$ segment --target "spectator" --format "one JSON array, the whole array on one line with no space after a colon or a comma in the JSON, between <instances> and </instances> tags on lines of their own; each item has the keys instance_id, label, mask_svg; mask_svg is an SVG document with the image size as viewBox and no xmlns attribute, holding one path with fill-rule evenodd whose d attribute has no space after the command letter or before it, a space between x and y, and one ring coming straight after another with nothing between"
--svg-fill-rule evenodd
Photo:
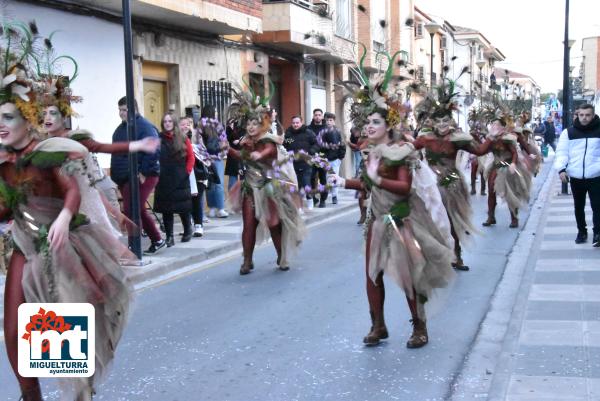
<instances>
[{"instance_id":1,"label":"spectator","mask_svg":"<svg viewBox=\"0 0 600 401\"><path fill-rule=\"evenodd\" d=\"M292 117L291 126L286 129L283 146L289 151L293 151L295 154L301 151L308 153L306 154L314 155L318 148L315 134L303 124L302 118L299 116ZM313 201L311 191L312 168L306 160L299 159L292 162L298 179L299 189L306 191L306 205L309 210L313 209Z\"/></svg>"},{"instance_id":2,"label":"spectator","mask_svg":"<svg viewBox=\"0 0 600 401\"><path fill-rule=\"evenodd\" d=\"M225 129L221 123L216 118L216 112L214 106L210 105L205 105L201 111L201 119L198 125L198 131L201 135L205 146L211 157L212 162L217 171L220 182L212 184L207 192L207 201L209 209L209 217L216 217L224 218L228 217L228 213L224 209L225 202L224 195L224 164L223 160L227 152L228 147Z\"/></svg>"},{"instance_id":3,"label":"spectator","mask_svg":"<svg viewBox=\"0 0 600 401\"><path fill-rule=\"evenodd\" d=\"M244 130L236 124L235 119L230 119L227 124L226 131L229 147L239 151L241 149L239 142L244 135ZM228 156L225 167L225 173L228 177L228 192L238 180L238 179L242 165L240 161Z\"/></svg>"},{"instance_id":4,"label":"spectator","mask_svg":"<svg viewBox=\"0 0 600 401\"><path fill-rule=\"evenodd\" d=\"M362 157L361 155L359 142L361 138L361 130L358 126L353 126L350 130L350 141L348 144L352 150L354 170L354 178L358 177L360 172L360 165Z\"/></svg>"},{"instance_id":5,"label":"spectator","mask_svg":"<svg viewBox=\"0 0 600 401\"><path fill-rule=\"evenodd\" d=\"M586 194L589 194L590 201L593 213L593 247L600 247L600 118L595 113L594 107L589 104L583 104L579 109L577 118L574 122L573 126L565 130L560 137L556 153L555 167L559 170L560 179L565 183L569 180L574 200L574 208L578 231L575 243L579 244L587 241L588 235L585 214Z\"/></svg>"},{"instance_id":6,"label":"spectator","mask_svg":"<svg viewBox=\"0 0 600 401\"><path fill-rule=\"evenodd\" d=\"M155 222L146 209L145 205L149 196L154 190L158 182L160 170L159 160L160 150L154 153L138 155L138 182L134 184L139 186L139 205L142 227L147 234L151 241L151 246L143 253L148 254L154 254L166 246L166 242L162 239ZM123 208L126 215L131 218L130 209L129 159L129 154L113 154L111 158L111 178L118 186L123 199ZM136 129L136 139L140 140L147 137L158 138L158 133L153 124L139 114L137 103L134 98ZM112 143L128 141L127 126L127 98L123 97L118 101L119 115L122 121L113 134Z\"/></svg>"},{"instance_id":7,"label":"spectator","mask_svg":"<svg viewBox=\"0 0 600 401\"><path fill-rule=\"evenodd\" d=\"M193 236L192 223L192 200L189 176L193 169L195 158L190 140L180 132L178 122L169 114L165 114L161 121L161 134L160 177L154 195L154 211L162 213L166 236L167 248L174 245L173 229L174 225L174 213L179 213L184 230L181 242L189 242Z\"/></svg>"},{"instance_id":8,"label":"spectator","mask_svg":"<svg viewBox=\"0 0 600 401\"><path fill-rule=\"evenodd\" d=\"M327 180L327 173L325 169L314 166L312 170L312 174L311 181L313 184L313 189L318 189L314 186L315 180L321 185L323 189L320 193L319 200L319 207L325 207L325 202L327 198L328 194L327 187L326 188ZM314 134L318 137L322 130L326 129L326 126L323 121L323 112L321 108L317 108L313 110L313 115L311 123L308 127Z\"/></svg>"},{"instance_id":9,"label":"spectator","mask_svg":"<svg viewBox=\"0 0 600 401\"><path fill-rule=\"evenodd\" d=\"M281 137L282 136L284 135L283 127L282 127L281 123L277 118L278 112L277 114L276 109L272 108L270 111L271 115L271 132Z\"/></svg>"},{"instance_id":10,"label":"spectator","mask_svg":"<svg viewBox=\"0 0 600 401\"><path fill-rule=\"evenodd\" d=\"M552 116L548 116L544 124L544 145L552 147L553 150L556 154L556 132Z\"/></svg>"},{"instance_id":11,"label":"spectator","mask_svg":"<svg viewBox=\"0 0 600 401\"><path fill-rule=\"evenodd\" d=\"M194 156L194 177L196 181L197 191L196 195L192 194L192 212L191 212L194 225L193 237L203 237L203 217L204 211L203 200L205 191L207 184L207 171L201 163L203 162ZM198 147L206 152L200 135L194 135L193 120L191 117L183 117L180 121L179 125L181 134L185 135L192 144L192 147ZM199 139L199 143L195 143L193 142ZM200 152L194 152L195 154Z\"/></svg>"},{"instance_id":12,"label":"spectator","mask_svg":"<svg viewBox=\"0 0 600 401\"><path fill-rule=\"evenodd\" d=\"M339 171L341 162L345 155L346 149L345 143L342 141L342 137L340 132L335 125L336 117L334 113L327 112L324 116L326 125L326 129L322 130L317 137L317 143L319 144L320 150L328 160L335 175L339 175ZM332 204L337 204L337 186L332 187ZM320 204L319 207L323 207L325 206Z\"/></svg>"}]
</instances>

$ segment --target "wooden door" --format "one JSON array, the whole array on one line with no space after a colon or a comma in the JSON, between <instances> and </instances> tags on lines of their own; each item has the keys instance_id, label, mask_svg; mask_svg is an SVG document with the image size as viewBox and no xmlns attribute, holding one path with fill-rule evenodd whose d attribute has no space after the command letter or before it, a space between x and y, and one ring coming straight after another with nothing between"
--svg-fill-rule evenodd
<instances>
[{"instance_id":1,"label":"wooden door","mask_svg":"<svg viewBox=\"0 0 600 401\"><path fill-rule=\"evenodd\" d=\"M166 107L167 87L166 82L156 81L144 79L144 116L156 126L159 130L161 129L160 124L161 120L167 109Z\"/></svg>"}]
</instances>

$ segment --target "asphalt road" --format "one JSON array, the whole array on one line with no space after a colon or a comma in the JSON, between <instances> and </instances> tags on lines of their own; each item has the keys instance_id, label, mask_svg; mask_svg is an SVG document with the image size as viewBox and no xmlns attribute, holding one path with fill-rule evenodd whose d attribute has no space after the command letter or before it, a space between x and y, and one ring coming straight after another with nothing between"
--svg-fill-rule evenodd
<instances>
[{"instance_id":1,"label":"asphalt road","mask_svg":"<svg viewBox=\"0 0 600 401\"><path fill-rule=\"evenodd\" d=\"M255 271L246 277L238 274L240 260L236 258L138 294L134 312L120 346L110 377L100 388L95 400L209 401L368 400L403 400L420 401L445 399L477 332L519 231L507 228L510 221L506 205L499 205L497 214L498 226L483 229L473 244L465 249L464 259L472 271L459 273L444 307L428 321L430 343L420 350L409 350L404 345L411 332L410 316L403 293L391 282L387 280L386 319L391 338L380 346L368 348L362 345L362 338L369 330L370 322L366 297L362 229L355 224L359 212L312 229L288 272L275 270L275 253L270 245L260 248L255 255ZM18 400L16 384L3 351L0 355L0 392L5 400ZM486 198L477 194L473 198L478 228L485 219ZM58 400L53 382L43 381L48 400ZM548 162L536 181L532 199L537 194L549 166ZM525 210L520 217L523 222L529 212Z\"/></svg>"}]
</instances>

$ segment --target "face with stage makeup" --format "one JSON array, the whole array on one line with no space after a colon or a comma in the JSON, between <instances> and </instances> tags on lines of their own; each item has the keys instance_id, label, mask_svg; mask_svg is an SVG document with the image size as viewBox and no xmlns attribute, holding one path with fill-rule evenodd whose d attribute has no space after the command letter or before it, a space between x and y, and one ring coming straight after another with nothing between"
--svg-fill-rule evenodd
<instances>
[{"instance_id":1,"label":"face with stage makeup","mask_svg":"<svg viewBox=\"0 0 600 401\"><path fill-rule=\"evenodd\" d=\"M259 119L250 119L247 121L246 128L246 132L250 137L254 137L258 135L260 132L259 127L260 129L260 124L258 120Z\"/></svg>"},{"instance_id":2,"label":"face with stage makeup","mask_svg":"<svg viewBox=\"0 0 600 401\"><path fill-rule=\"evenodd\" d=\"M24 148L31 140L31 125L22 115L14 103L5 103L0 106L0 139L3 145L18 149Z\"/></svg>"},{"instance_id":3,"label":"face with stage makeup","mask_svg":"<svg viewBox=\"0 0 600 401\"><path fill-rule=\"evenodd\" d=\"M43 109L43 121L44 127L46 131L49 135L54 136L59 133L65 129L65 120L58 107L56 106L49 106Z\"/></svg>"},{"instance_id":4,"label":"face with stage makeup","mask_svg":"<svg viewBox=\"0 0 600 401\"><path fill-rule=\"evenodd\" d=\"M434 121L434 125L435 131L438 135L444 136L450 133L453 127L453 120L451 116L447 116L439 117L435 117Z\"/></svg>"},{"instance_id":5,"label":"face with stage makeup","mask_svg":"<svg viewBox=\"0 0 600 401\"><path fill-rule=\"evenodd\" d=\"M389 138L389 128L386 121L384 116L378 112L375 112L368 116L367 119L366 130L369 141L373 143L382 143L386 142Z\"/></svg>"}]
</instances>

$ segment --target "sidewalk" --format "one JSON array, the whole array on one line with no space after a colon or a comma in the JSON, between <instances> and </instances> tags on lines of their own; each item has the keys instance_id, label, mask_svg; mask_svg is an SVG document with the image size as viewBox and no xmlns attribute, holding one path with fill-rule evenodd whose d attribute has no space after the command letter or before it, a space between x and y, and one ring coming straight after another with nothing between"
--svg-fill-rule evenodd
<instances>
[{"instance_id":1,"label":"sidewalk","mask_svg":"<svg viewBox=\"0 0 600 401\"><path fill-rule=\"evenodd\" d=\"M175 247L165 248L156 255L152 256L144 256L142 260L150 263L140 267L127 267L127 272L136 290L165 281L170 280L179 275L188 273L228 257L241 253L241 236L242 228L241 215L233 214L226 218L210 218L209 223L204 224L204 236L200 238L193 238L189 243L181 243L179 233L184 231L177 215L175 219ZM314 209L306 212L303 218L307 226L331 218L344 212L354 210L358 211L357 201L354 197L355 191L351 190L338 189L338 205L331 205L331 195L327 201L327 207ZM3 335L3 302L0 302L0 339ZM0 299L3 299L5 276L0 274ZM142 242L143 250L151 244L145 237Z\"/></svg>"},{"instance_id":2,"label":"sidewalk","mask_svg":"<svg viewBox=\"0 0 600 401\"><path fill-rule=\"evenodd\" d=\"M586 213L589 235L588 243L577 245L574 241L577 231L574 217L572 196L560 195L560 182L554 170L532 210L530 220L521 234L511 255L503 278L495 294L488 314L482 323L470 355L466 358L464 368L454 384L451 400L530 401L585 401L600 400L600 248L592 248L591 212L588 199Z\"/></svg>"}]
</instances>

